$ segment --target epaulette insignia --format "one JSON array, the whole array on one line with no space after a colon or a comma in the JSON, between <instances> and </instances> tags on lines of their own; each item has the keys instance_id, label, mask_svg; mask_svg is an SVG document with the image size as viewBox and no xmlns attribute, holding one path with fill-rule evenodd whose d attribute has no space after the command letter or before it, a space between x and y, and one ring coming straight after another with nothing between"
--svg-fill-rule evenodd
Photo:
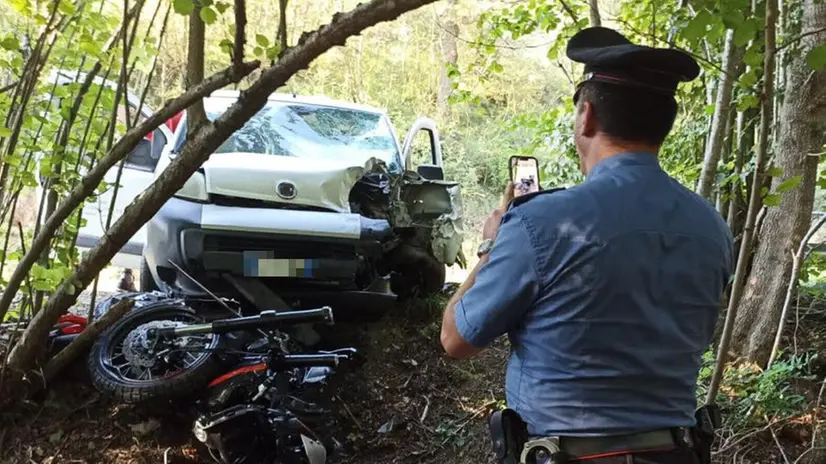
<instances>
[{"instance_id":1,"label":"epaulette insignia","mask_svg":"<svg viewBox=\"0 0 826 464\"><path fill-rule=\"evenodd\" d=\"M559 187L555 188L552 188L530 193L516 197L510 202L508 210L515 207L525 203L533 198L543 195L549 194L566 189L565 187Z\"/></svg>"}]
</instances>

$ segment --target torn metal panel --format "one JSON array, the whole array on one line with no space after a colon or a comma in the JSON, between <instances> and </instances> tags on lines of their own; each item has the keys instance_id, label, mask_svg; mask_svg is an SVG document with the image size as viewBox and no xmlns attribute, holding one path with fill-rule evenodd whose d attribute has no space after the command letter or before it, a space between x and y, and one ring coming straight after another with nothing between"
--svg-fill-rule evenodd
<instances>
[{"instance_id":1,"label":"torn metal panel","mask_svg":"<svg viewBox=\"0 0 826 464\"><path fill-rule=\"evenodd\" d=\"M430 228L430 247L434 256L440 263L450 266L458 262L463 267L467 264L461 248L463 237L463 211L461 197L461 189L458 183L453 182L425 179L416 172L407 171L401 176L390 174L382 160L372 159L366 166L367 172L387 174L390 178L389 185L390 204L388 214L391 225L397 228Z\"/></svg>"}]
</instances>

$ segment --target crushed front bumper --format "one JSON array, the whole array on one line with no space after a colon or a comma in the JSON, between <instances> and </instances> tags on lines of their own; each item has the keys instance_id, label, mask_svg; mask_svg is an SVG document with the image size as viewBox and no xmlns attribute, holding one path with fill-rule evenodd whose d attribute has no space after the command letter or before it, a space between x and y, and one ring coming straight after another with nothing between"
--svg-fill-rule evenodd
<instances>
[{"instance_id":1,"label":"crushed front bumper","mask_svg":"<svg viewBox=\"0 0 826 464\"><path fill-rule=\"evenodd\" d=\"M174 285L186 293L197 295L203 294L201 288L169 265L170 260L212 290L219 292L227 286L221 275L263 278L274 290L282 289L291 293L305 289L309 293L325 290L364 290L355 282L363 259L381 256L382 242L393 235L388 221L371 219L355 214L264 208L254 209L198 203L172 197L147 225L147 241L143 253L153 278L159 285L163 282Z\"/></svg>"}]
</instances>

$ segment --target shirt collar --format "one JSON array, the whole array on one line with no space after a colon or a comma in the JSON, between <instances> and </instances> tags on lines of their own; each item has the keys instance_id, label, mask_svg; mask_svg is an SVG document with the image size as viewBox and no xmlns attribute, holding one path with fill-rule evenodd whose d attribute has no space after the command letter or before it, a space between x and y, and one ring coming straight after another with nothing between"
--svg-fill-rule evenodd
<instances>
[{"instance_id":1,"label":"shirt collar","mask_svg":"<svg viewBox=\"0 0 826 464\"><path fill-rule=\"evenodd\" d=\"M586 180L602 175L607 172L627 166L659 166L659 162L656 154L649 152L623 152L609 157L602 160L593 167L586 177Z\"/></svg>"}]
</instances>

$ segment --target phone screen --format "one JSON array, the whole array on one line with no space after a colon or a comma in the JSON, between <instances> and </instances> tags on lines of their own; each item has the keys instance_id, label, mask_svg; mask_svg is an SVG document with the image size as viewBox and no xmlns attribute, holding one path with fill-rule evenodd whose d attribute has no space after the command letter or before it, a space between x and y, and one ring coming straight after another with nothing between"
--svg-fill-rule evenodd
<instances>
[{"instance_id":1,"label":"phone screen","mask_svg":"<svg viewBox=\"0 0 826 464\"><path fill-rule=\"evenodd\" d=\"M532 157L519 157L515 156L510 158L510 172L511 180L514 184L514 196L520 196L529 193L540 191L539 176L539 169L537 159Z\"/></svg>"}]
</instances>

